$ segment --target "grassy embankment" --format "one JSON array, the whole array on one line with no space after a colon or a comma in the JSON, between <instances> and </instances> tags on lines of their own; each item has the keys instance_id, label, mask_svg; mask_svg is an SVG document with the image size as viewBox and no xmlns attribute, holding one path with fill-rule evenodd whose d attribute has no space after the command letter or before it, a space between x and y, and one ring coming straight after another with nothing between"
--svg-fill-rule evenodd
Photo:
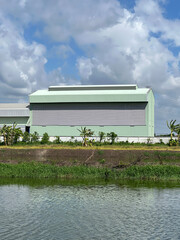
<instances>
[{"instance_id":1,"label":"grassy embankment","mask_svg":"<svg viewBox=\"0 0 180 240\"><path fill-rule=\"evenodd\" d=\"M30 178L86 178L115 179L134 179L165 180L180 180L180 167L178 166L161 165L151 166L150 165L144 166L133 166L126 168L122 170L103 168L103 167L99 168L95 167L79 166L74 166L64 167L66 166L61 167L39 163L32 162L30 163L10 164L0 163L0 177L12 177L17 178L15 177Z\"/></svg>"},{"instance_id":2,"label":"grassy embankment","mask_svg":"<svg viewBox=\"0 0 180 240\"><path fill-rule=\"evenodd\" d=\"M100 156L102 159L99 159L99 165L95 166L90 165L86 166L80 163L75 162L69 166L59 166L54 162L50 162L50 164L46 164L39 162L24 162L20 161L18 164L6 163L0 163L0 177L4 177L35 178L59 178L66 179L64 178L73 179L77 178L86 179L138 179L161 180L175 180L180 181L180 146L170 147L166 145L153 145L149 146L145 145L127 145L122 146L114 145L109 145L107 146L103 146L87 147L86 150L92 150L96 149L99 153L103 154L103 150L128 150L130 154L134 150L144 151L142 156L145 156L141 160L142 164L134 165L128 163L127 166L124 161L120 161L120 168L114 168L106 166L106 162L107 160ZM16 149L68 149L74 150L77 149L81 149L85 150L85 148L80 146L72 146L50 145L35 145L29 146L15 146L9 147L11 150ZM151 155L152 154L148 152L154 152L157 157L150 161ZM4 151L7 147L1 145L0 149Z\"/></svg>"}]
</instances>

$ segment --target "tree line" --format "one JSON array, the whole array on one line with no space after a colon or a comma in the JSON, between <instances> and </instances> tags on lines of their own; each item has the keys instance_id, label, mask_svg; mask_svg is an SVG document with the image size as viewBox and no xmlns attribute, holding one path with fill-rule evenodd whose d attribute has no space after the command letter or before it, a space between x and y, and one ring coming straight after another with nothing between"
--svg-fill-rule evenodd
<instances>
[{"instance_id":1,"label":"tree line","mask_svg":"<svg viewBox=\"0 0 180 240\"><path fill-rule=\"evenodd\" d=\"M5 124L1 129L0 127L0 136L2 136L4 145L9 146L15 144L19 142L27 144L31 143L32 144L40 143L42 144L46 144L50 143L49 141L49 137L48 133L44 133L40 141L40 135L36 132L35 132L31 134L27 132L22 132L22 131L19 127L18 128L16 123L15 122L12 126L8 125ZM180 142L180 124L175 124L177 120L171 120L168 124L167 120L167 125L170 130L170 138L169 145L171 146L175 146L179 144ZM95 142L92 137L94 136L94 131L91 130L86 127L82 127L78 130L82 139L82 146L90 146L94 144ZM98 134L99 138L99 142L100 144L105 143L105 139L109 140L108 141L108 144L112 144L111 145L115 143L117 138L117 134L113 132L107 133L100 131ZM56 136L54 141L52 142L56 144L62 143L62 142L59 136ZM173 133L177 133L178 139L179 140L173 139ZM74 137L71 137L72 141ZM77 143L77 140L73 142ZM21 137L21 142L20 140Z\"/></svg>"}]
</instances>

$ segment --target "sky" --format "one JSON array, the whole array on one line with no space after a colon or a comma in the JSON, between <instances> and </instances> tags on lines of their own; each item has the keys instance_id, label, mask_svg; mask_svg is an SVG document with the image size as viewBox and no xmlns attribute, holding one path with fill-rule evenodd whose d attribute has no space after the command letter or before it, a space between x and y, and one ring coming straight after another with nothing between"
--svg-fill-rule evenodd
<instances>
[{"instance_id":1,"label":"sky","mask_svg":"<svg viewBox=\"0 0 180 240\"><path fill-rule=\"evenodd\" d=\"M0 0L0 102L28 102L28 95L36 90L45 89L52 85L115 84L136 84L140 87L151 87L155 96L155 134L169 133L166 122L172 119L180 123L180 0L174 0L52 0Z\"/></svg>"}]
</instances>

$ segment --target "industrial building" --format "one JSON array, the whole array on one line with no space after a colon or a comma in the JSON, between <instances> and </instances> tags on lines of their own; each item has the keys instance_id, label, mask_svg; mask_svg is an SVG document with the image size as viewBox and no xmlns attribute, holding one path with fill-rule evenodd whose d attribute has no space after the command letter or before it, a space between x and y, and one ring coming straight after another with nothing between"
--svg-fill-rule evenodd
<instances>
[{"instance_id":1,"label":"industrial building","mask_svg":"<svg viewBox=\"0 0 180 240\"><path fill-rule=\"evenodd\" d=\"M94 86L88 85L80 86L52 86L45 90L39 90L29 95L30 104L29 102L30 115L27 121L27 127L30 127L30 133L37 131L41 137L46 131L51 136L67 136L65 137L78 136L80 134L78 130L82 127L90 128L94 133L96 137L100 131L107 133L114 132L119 136L124 137L154 137L154 98L152 90L149 88L138 88L137 85L96 85Z\"/></svg>"},{"instance_id":2,"label":"industrial building","mask_svg":"<svg viewBox=\"0 0 180 240\"><path fill-rule=\"evenodd\" d=\"M14 123L17 124L17 127L21 128L22 131L29 131L29 125L30 127L29 119L30 113L29 108L29 104L19 103L1 103L0 106L0 128L4 126L2 125L13 125Z\"/></svg>"}]
</instances>

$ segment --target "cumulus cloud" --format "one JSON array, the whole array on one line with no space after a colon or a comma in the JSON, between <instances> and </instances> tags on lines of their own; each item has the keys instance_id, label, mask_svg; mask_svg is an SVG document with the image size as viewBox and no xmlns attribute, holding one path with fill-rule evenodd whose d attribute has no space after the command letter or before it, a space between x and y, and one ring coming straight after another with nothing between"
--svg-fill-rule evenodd
<instances>
[{"instance_id":1,"label":"cumulus cloud","mask_svg":"<svg viewBox=\"0 0 180 240\"><path fill-rule=\"evenodd\" d=\"M109 1L109 0L69 0L53 0L53 2L48 0L40 0L36 1L32 0L9 0L8 3L4 0L0 0L1 8L3 11L7 12L16 18L22 24L26 25L30 23L34 23L41 22L43 25L41 34L43 33L47 36L55 41L65 41L83 31L87 31L89 30L94 31L101 28L113 25L118 19L120 14L120 5L118 1L114 0Z\"/></svg>"},{"instance_id":2,"label":"cumulus cloud","mask_svg":"<svg viewBox=\"0 0 180 240\"><path fill-rule=\"evenodd\" d=\"M24 96L28 94L36 88L38 84L45 80L44 76L45 76L44 68L43 67L46 62L46 60L44 56L45 48L43 45L35 43L29 44L25 42L22 36L22 32L17 29L11 22L6 19L1 15L0 18L0 44L1 42L0 51L0 92L1 98L4 97L8 98L14 95L15 97Z\"/></svg>"},{"instance_id":3,"label":"cumulus cloud","mask_svg":"<svg viewBox=\"0 0 180 240\"><path fill-rule=\"evenodd\" d=\"M135 8L135 12L139 17L142 22L148 27L149 31L151 31L154 33L160 33L160 39L167 40L172 40L173 42L176 46L180 46L180 35L179 33L180 21L179 19L173 20L169 20L163 17L163 14L165 10L159 5L159 1L151 0L146 0L146 4L143 0L139 0L136 5Z\"/></svg>"},{"instance_id":4,"label":"cumulus cloud","mask_svg":"<svg viewBox=\"0 0 180 240\"><path fill-rule=\"evenodd\" d=\"M15 101L22 99L27 99L27 96L32 92L38 89L48 87L50 83L54 84L55 83L57 84L64 80L59 69L56 70L58 77L59 82L54 78L53 73L47 74L45 70L45 65L47 61L45 56L46 50L45 46L36 42L28 43L24 38L22 29L17 27L10 21L1 14L0 17L0 81L0 95L1 101L10 101L7 99L16 99Z\"/></svg>"}]
</instances>

